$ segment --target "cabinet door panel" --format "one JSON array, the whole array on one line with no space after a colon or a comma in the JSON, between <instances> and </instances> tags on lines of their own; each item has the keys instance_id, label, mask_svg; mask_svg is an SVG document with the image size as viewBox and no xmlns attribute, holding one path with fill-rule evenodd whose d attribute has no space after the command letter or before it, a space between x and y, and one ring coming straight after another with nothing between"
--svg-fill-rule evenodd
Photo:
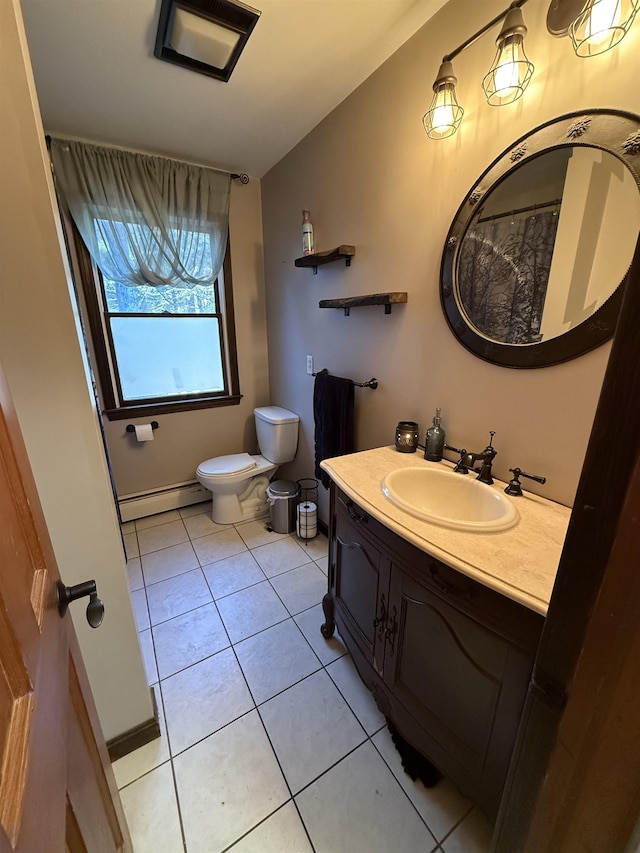
<instances>
[{"instance_id":1,"label":"cabinet door panel","mask_svg":"<svg viewBox=\"0 0 640 853\"><path fill-rule=\"evenodd\" d=\"M335 569L332 590L338 624L344 626L367 660L378 672L382 672L389 578L389 561L381 555L379 547L371 540L367 515L359 509L357 513L350 513L351 506L339 498L336 502L335 525ZM350 636L344 636L345 641L350 648Z\"/></svg>"},{"instance_id":2,"label":"cabinet door panel","mask_svg":"<svg viewBox=\"0 0 640 853\"><path fill-rule=\"evenodd\" d=\"M394 565L391 573L389 630L385 658L384 680L387 688L415 722L410 728L416 746L493 818L496 814L532 666L533 654L519 649L502 636L483 625L411 578Z\"/></svg>"},{"instance_id":3,"label":"cabinet door panel","mask_svg":"<svg viewBox=\"0 0 640 853\"><path fill-rule=\"evenodd\" d=\"M369 646L373 648L375 632L374 621L376 611L379 561L373 562L369 553L358 542L346 542L338 536L337 542L338 560L336 583L336 598L345 607Z\"/></svg>"},{"instance_id":4,"label":"cabinet door panel","mask_svg":"<svg viewBox=\"0 0 640 853\"><path fill-rule=\"evenodd\" d=\"M501 681L508 650L506 643L426 590L418 590L419 597L403 595L399 618L397 659L393 668L394 690L408 708L423 714L427 711L452 739L476 761L482 761L486 750L500 693Z\"/></svg>"}]
</instances>

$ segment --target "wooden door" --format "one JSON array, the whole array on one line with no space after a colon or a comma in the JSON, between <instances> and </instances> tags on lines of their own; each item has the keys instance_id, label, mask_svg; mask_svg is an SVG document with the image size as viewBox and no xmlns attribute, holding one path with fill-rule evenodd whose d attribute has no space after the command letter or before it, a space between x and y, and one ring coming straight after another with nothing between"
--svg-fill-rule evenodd
<instances>
[{"instance_id":1,"label":"wooden door","mask_svg":"<svg viewBox=\"0 0 640 853\"><path fill-rule=\"evenodd\" d=\"M56 584L59 574L15 412L0 364L0 670L0 853L36 851L105 853L131 850L131 843L89 686L69 614L62 619L57 609Z\"/></svg>"}]
</instances>

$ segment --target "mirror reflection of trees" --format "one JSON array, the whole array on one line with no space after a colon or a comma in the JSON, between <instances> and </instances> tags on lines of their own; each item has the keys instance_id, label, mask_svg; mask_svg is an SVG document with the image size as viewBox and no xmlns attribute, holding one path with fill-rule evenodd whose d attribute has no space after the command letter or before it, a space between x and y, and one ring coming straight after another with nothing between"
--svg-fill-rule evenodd
<instances>
[{"instance_id":1,"label":"mirror reflection of trees","mask_svg":"<svg viewBox=\"0 0 640 853\"><path fill-rule=\"evenodd\" d=\"M458 256L458 297L470 323L480 332L492 340L512 344L527 344L538 343L543 339L540 331L559 216L556 209L546 212L534 211L533 215L515 217L510 215L489 217L484 221L479 216L466 233Z\"/></svg>"}]
</instances>

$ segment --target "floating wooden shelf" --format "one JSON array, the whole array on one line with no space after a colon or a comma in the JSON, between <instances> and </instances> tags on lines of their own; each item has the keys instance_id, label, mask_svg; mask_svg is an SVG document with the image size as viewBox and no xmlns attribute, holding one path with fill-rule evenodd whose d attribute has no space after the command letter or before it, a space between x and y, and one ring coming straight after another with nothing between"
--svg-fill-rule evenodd
<instances>
[{"instance_id":1,"label":"floating wooden shelf","mask_svg":"<svg viewBox=\"0 0 640 853\"><path fill-rule=\"evenodd\" d=\"M407 292L389 292L344 298L322 300L318 303L320 308L343 308L345 316L348 316L351 308L355 307L375 305L383 305L385 309L385 314L391 314L391 309L393 304L407 303Z\"/></svg>"},{"instance_id":2,"label":"floating wooden shelf","mask_svg":"<svg viewBox=\"0 0 640 853\"><path fill-rule=\"evenodd\" d=\"M317 267L325 264L344 259L347 267L351 265L351 259L355 254L355 247L350 245L342 245L334 249L303 256L303 257L295 259L295 267L313 268L313 275L317 274Z\"/></svg>"}]
</instances>

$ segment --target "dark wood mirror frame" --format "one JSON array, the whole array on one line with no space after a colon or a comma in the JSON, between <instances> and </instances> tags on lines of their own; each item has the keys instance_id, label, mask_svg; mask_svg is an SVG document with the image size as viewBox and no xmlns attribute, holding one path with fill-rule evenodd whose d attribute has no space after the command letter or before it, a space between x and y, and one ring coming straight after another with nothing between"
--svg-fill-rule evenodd
<instances>
[{"instance_id":1,"label":"dark wood mirror frame","mask_svg":"<svg viewBox=\"0 0 640 853\"><path fill-rule=\"evenodd\" d=\"M640 116L627 112L608 110L588 110L564 115L540 126L517 140L488 167L468 193L456 214L447 236L441 264L440 293L444 313L451 330L463 346L482 359L501 366L513 368L536 368L554 365L577 357L603 344L613 337L628 272L609 299L584 322L561 335L539 343L523 345L506 344L491 340L479 332L470 324L460 307L456 290L456 264L459 247L477 209L478 202L523 164L548 151L560 147L590 147L607 151L623 162L630 169L640 192Z\"/></svg>"}]
</instances>

